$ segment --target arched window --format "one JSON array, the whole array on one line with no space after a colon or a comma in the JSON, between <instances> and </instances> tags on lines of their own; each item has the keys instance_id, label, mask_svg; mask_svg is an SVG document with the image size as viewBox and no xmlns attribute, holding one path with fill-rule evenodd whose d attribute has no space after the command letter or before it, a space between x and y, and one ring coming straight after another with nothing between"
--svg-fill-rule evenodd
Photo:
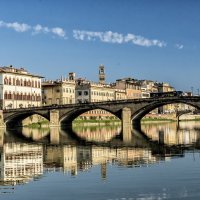
<instances>
[{"instance_id":1,"label":"arched window","mask_svg":"<svg viewBox=\"0 0 200 200\"><path fill-rule=\"evenodd\" d=\"M4 94L4 99L8 99L8 94L6 90Z\"/></svg>"},{"instance_id":2,"label":"arched window","mask_svg":"<svg viewBox=\"0 0 200 200\"><path fill-rule=\"evenodd\" d=\"M27 99L27 100L31 100L30 92L29 94L28 92Z\"/></svg>"},{"instance_id":3,"label":"arched window","mask_svg":"<svg viewBox=\"0 0 200 200\"><path fill-rule=\"evenodd\" d=\"M12 97L11 90L8 95L8 99L12 99Z\"/></svg>"},{"instance_id":4,"label":"arched window","mask_svg":"<svg viewBox=\"0 0 200 200\"><path fill-rule=\"evenodd\" d=\"M23 96L23 100L27 100L27 95L25 91L25 94Z\"/></svg>"},{"instance_id":5,"label":"arched window","mask_svg":"<svg viewBox=\"0 0 200 200\"><path fill-rule=\"evenodd\" d=\"M6 84L7 86L8 82L8 78L6 76L4 79L4 84Z\"/></svg>"},{"instance_id":6,"label":"arched window","mask_svg":"<svg viewBox=\"0 0 200 200\"><path fill-rule=\"evenodd\" d=\"M31 84L31 81L29 79L28 81L28 85L30 88Z\"/></svg>"},{"instance_id":7,"label":"arched window","mask_svg":"<svg viewBox=\"0 0 200 200\"><path fill-rule=\"evenodd\" d=\"M20 85L23 86L23 81L24 80L20 79Z\"/></svg>"},{"instance_id":8,"label":"arched window","mask_svg":"<svg viewBox=\"0 0 200 200\"><path fill-rule=\"evenodd\" d=\"M34 81L32 79L32 87L34 87Z\"/></svg>"},{"instance_id":9,"label":"arched window","mask_svg":"<svg viewBox=\"0 0 200 200\"><path fill-rule=\"evenodd\" d=\"M27 86L27 82L25 78L24 82L24 86Z\"/></svg>"},{"instance_id":10,"label":"arched window","mask_svg":"<svg viewBox=\"0 0 200 200\"><path fill-rule=\"evenodd\" d=\"M19 93L17 92L16 96L16 100L19 100Z\"/></svg>"},{"instance_id":11,"label":"arched window","mask_svg":"<svg viewBox=\"0 0 200 200\"><path fill-rule=\"evenodd\" d=\"M15 82L15 78L13 78L13 85L17 84Z\"/></svg>"},{"instance_id":12,"label":"arched window","mask_svg":"<svg viewBox=\"0 0 200 200\"><path fill-rule=\"evenodd\" d=\"M40 88L40 81L38 81L38 88Z\"/></svg>"},{"instance_id":13,"label":"arched window","mask_svg":"<svg viewBox=\"0 0 200 200\"><path fill-rule=\"evenodd\" d=\"M32 99L31 97L32 101L35 101L35 97L32 93Z\"/></svg>"},{"instance_id":14,"label":"arched window","mask_svg":"<svg viewBox=\"0 0 200 200\"><path fill-rule=\"evenodd\" d=\"M21 92L19 96L19 100L22 100L23 98L23 93Z\"/></svg>"},{"instance_id":15,"label":"arched window","mask_svg":"<svg viewBox=\"0 0 200 200\"><path fill-rule=\"evenodd\" d=\"M20 82L18 78L17 77L16 84L18 87L20 84Z\"/></svg>"},{"instance_id":16,"label":"arched window","mask_svg":"<svg viewBox=\"0 0 200 200\"><path fill-rule=\"evenodd\" d=\"M12 84L11 77L9 77L9 79L8 84L11 85Z\"/></svg>"},{"instance_id":17,"label":"arched window","mask_svg":"<svg viewBox=\"0 0 200 200\"><path fill-rule=\"evenodd\" d=\"M37 81L35 81L35 86L37 89Z\"/></svg>"},{"instance_id":18,"label":"arched window","mask_svg":"<svg viewBox=\"0 0 200 200\"><path fill-rule=\"evenodd\" d=\"M38 95L37 94L36 101L41 101L41 97L42 96Z\"/></svg>"}]
</instances>

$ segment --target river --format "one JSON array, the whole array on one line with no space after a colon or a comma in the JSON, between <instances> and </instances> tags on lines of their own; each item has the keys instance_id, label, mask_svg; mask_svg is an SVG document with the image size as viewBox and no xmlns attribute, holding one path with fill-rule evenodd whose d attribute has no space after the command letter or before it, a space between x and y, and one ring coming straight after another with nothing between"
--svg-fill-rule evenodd
<instances>
[{"instance_id":1,"label":"river","mask_svg":"<svg viewBox=\"0 0 200 200\"><path fill-rule=\"evenodd\" d=\"M47 129L37 129L23 128L16 130L10 130L0 129L0 200L7 200L80 200L139 200L184 199L200 199L200 122L180 122L179 124L171 122L167 123L154 123L142 124L141 130L133 130L132 136L128 141L123 139L120 126L92 126L94 127L82 126L74 127L73 130L66 130L57 128Z\"/></svg>"}]
</instances>

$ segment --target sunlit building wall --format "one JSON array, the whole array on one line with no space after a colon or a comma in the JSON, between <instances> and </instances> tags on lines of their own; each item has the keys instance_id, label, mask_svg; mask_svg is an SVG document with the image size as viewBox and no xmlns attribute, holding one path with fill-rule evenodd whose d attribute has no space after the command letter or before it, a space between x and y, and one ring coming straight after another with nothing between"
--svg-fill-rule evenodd
<instances>
[{"instance_id":1,"label":"sunlit building wall","mask_svg":"<svg viewBox=\"0 0 200 200\"><path fill-rule=\"evenodd\" d=\"M41 106L42 99L41 86L41 80L43 77L29 73L28 71L23 68L18 69L11 66L7 67L0 67L0 107L4 109L19 108L38 106Z\"/></svg>"},{"instance_id":2,"label":"sunlit building wall","mask_svg":"<svg viewBox=\"0 0 200 200\"><path fill-rule=\"evenodd\" d=\"M43 105L50 105L55 104L59 105L66 104L70 104L75 103L75 74L73 73L69 73L69 75L67 78L63 78L63 76L61 79L54 81L48 80L44 80L42 83L42 88L43 100L42 98Z\"/></svg>"}]
</instances>

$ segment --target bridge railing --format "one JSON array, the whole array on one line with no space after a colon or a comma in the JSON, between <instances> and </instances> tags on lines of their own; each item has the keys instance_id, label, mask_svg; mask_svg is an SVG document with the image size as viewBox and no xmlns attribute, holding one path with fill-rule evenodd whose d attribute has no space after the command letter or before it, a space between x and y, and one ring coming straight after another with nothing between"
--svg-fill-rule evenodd
<instances>
[{"instance_id":1,"label":"bridge railing","mask_svg":"<svg viewBox=\"0 0 200 200\"><path fill-rule=\"evenodd\" d=\"M133 102L137 103L144 102L148 102L171 99L171 100L175 99L186 100L199 100L200 102L200 97L198 96L181 96L177 97L159 97L143 98L131 99L113 100L97 102L87 102L83 103L65 104L60 104L62 105L57 104L47 105L37 106L22 108L14 108L16 109L11 108L7 109L3 109L4 112L9 111L9 112L21 110L21 111L32 110L36 110L57 108L70 107L75 106L79 107L80 105L82 106L86 106L91 105L89 106L95 105L93 106L102 105L107 105L115 103L133 103Z\"/></svg>"}]
</instances>

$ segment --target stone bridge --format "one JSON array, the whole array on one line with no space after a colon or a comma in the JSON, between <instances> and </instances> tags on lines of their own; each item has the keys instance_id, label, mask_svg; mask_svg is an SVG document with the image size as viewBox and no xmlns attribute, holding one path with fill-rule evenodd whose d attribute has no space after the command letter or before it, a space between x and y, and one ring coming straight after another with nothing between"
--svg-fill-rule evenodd
<instances>
[{"instance_id":1,"label":"stone bridge","mask_svg":"<svg viewBox=\"0 0 200 200\"><path fill-rule=\"evenodd\" d=\"M124 129L132 124L140 124L140 120L148 113L152 110L161 106L169 104L177 103L181 103L193 106L194 107L199 110L200 108L200 97L187 97L182 96L180 97L165 97L138 99L121 100L113 101L100 102L96 102L77 104L56 105L48 106L36 107L15 109L3 110L0 114L0 125L11 126L20 125L22 120L34 114L37 114L45 118L50 121L50 126L62 126L71 125L73 120L80 115L85 112L96 109L102 109L107 111L113 114L117 117L122 120L122 125L123 129Z\"/></svg>"}]
</instances>

